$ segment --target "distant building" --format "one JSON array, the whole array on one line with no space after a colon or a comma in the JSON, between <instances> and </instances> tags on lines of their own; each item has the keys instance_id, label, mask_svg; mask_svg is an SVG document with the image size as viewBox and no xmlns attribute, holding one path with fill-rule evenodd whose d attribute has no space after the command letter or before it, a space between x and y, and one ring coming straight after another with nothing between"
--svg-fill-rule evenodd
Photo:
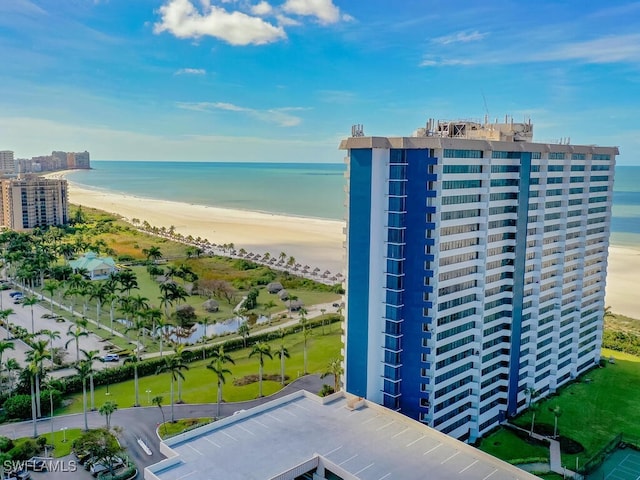
<instances>
[{"instance_id":1,"label":"distant building","mask_svg":"<svg viewBox=\"0 0 640 480\"><path fill-rule=\"evenodd\" d=\"M38 227L67 224L69 218L67 180L49 179L34 175L29 175L16 179L6 179L1 181L1 201L2 224L6 227L18 231L23 231Z\"/></svg>"},{"instance_id":2,"label":"distant building","mask_svg":"<svg viewBox=\"0 0 640 480\"><path fill-rule=\"evenodd\" d=\"M472 441L498 425L500 421L526 409L528 388L546 396L598 363L600 356L615 160L618 148L583 145L533 143L532 123L430 122L412 137L365 137L360 127L340 147L348 152L348 189L345 366L346 391L395 409L457 438Z\"/></svg>"},{"instance_id":3,"label":"distant building","mask_svg":"<svg viewBox=\"0 0 640 480\"><path fill-rule=\"evenodd\" d=\"M94 252L87 252L85 255L76 260L69 261L69 265L75 272L82 271L86 271L90 280L100 280L108 278L110 274L118 272L114 260L110 257L100 257Z\"/></svg>"},{"instance_id":4,"label":"distant building","mask_svg":"<svg viewBox=\"0 0 640 480\"><path fill-rule=\"evenodd\" d=\"M11 174L15 173L15 167L14 152L6 150L4 151L0 151L0 174Z\"/></svg>"},{"instance_id":5,"label":"distant building","mask_svg":"<svg viewBox=\"0 0 640 480\"><path fill-rule=\"evenodd\" d=\"M67 153L60 151L53 151L51 156L53 161L53 170L67 169Z\"/></svg>"},{"instance_id":6,"label":"distant building","mask_svg":"<svg viewBox=\"0 0 640 480\"><path fill-rule=\"evenodd\" d=\"M144 480L209 479L240 480L252 479L293 480L311 479L318 480L409 480L422 478L480 480L536 480L535 476L464 443L379 405L339 392L323 398L303 390L247 410L240 410L233 415L160 442L160 452L168 458L144 469Z\"/></svg>"},{"instance_id":7,"label":"distant building","mask_svg":"<svg viewBox=\"0 0 640 480\"><path fill-rule=\"evenodd\" d=\"M90 169L90 155L88 151L83 152L78 152L74 153L74 168L81 169Z\"/></svg>"}]
</instances>

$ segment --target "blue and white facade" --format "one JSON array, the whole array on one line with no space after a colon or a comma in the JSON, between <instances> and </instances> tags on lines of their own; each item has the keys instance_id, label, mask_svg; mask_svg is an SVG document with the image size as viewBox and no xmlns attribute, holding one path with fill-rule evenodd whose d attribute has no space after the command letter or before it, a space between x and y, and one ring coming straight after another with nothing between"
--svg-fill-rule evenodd
<instances>
[{"instance_id":1,"label":"blue and white facade","mask_svg":"<svg viewBox=\"0 0 640 480\"><path fill-rule=\"evenodd\" d=\"M348 192L345 351L345 390L402 412L456 438L473 441L502 420L526 407L528 387L546 395L597 363L600 357L613 180L616 148L532 143L512 134L513 124L496 124L483 135L484 126L475 125L472 140L468 123L466 130L403 138L355 137L343 141L341 148L348 151Z\"/></svg>"}]
</instances>

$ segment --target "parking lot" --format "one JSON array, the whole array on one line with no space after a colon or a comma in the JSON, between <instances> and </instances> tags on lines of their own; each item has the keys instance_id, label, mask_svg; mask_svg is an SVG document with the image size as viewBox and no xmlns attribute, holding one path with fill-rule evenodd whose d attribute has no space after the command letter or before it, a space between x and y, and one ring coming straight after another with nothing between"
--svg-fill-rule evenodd
<instances>
[{"instance_id":1,"label":"parking lot","mask_svg":"<svg viewBox=\"0 0 640 480\"><path fill-rule=\"evenodd\" d=\"M0 310L10 308L15 312L9 316L10 323L26 328L28 332L32 332L32 325L31 308L33 308L33 327L35 331L48 330L59 332L60 338L53 340L53 347L59 347L68 352L64 360L67 364L74 362L76 358L75 339L68 346L64 346L72 337L67 335L69 328L76 325L67 319L60 321L50 318L43 318L43 315L47 316L51 311L43 305L49 305L46 299L39 303L32 306L25 306L21 303L16 304L10 294L17 290L9 289L0 292ZM106 347L111 344L94 334L89 334L89 336L81 337L79 343L80 348L89 351L94 350L98 351L100 356L104 355L110 351ZM22 366L26 365L26 354L30 349L22 340L13 339L14 349L5 352L4 359L13 358ZM94 369L100 369L107 368L121 364L122 360L118 362L95 362ZM55 370L51 375L57 377L66 376L74 373L73 369ZM4 339L8 338L7 330L0 326L0 338ZM66 318L71 318L71 314L67 314ZM110 333L105 329L105 335Z\"/></svg>"}]
</instances>

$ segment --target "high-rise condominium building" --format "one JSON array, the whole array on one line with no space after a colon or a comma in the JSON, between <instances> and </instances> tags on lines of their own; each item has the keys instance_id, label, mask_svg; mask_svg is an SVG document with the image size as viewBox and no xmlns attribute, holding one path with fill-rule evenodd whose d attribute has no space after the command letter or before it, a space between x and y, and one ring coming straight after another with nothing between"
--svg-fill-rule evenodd
<instances>
[{"instance_id":1,"label":"high-rise condominium building","mask_svg":"<svg viewBox=\"0 0 640 480\"><path fill-rule=\"evenodd\" d=\"M14 173L15 169L14 152L12 151L0 151L0 174Z\"/></svg>"},{"instance_id":2,"label":"high-rise condominium building","mask_svg":"<svg viewBox=\"0 0 640 480\"><path fill-rule=\"evenodd\" d=\"M614 167L617 148L555 144L532 143L533 126L529 123L430 122L410 138L365 137L357 126L353 136L340 144L348 153L348 191L345 362L345 390L400 411L457 438L473 440L527 405L529 388L546 395L598 363L600 356Z\"/></svg>"},{"instance_id":3,"label":"high-rise condominium building","mask_svg":"<svg viewBox=\"0 0 640 480\"><path fill-rule=\"evenodd\" d=\"M8 228L18 231L30 230L35 227L41 227L66 224L69 218L67 180L49 179L33 175L29 175L22 178L1 181L2 225Z\"/></svg>"}]
</instances>

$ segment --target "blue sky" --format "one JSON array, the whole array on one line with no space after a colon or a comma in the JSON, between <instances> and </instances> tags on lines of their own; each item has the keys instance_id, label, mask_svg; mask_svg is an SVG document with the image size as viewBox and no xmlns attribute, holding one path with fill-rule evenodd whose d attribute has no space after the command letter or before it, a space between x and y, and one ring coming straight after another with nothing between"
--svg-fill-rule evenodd
<instances>
[{"instance_id":1,"label":"blue sky","mask_svg":"<svg viewBox=\"0 0 640 480\"><path fill-rule=\"evenodd\" d=\"M341 162L344 154L336 149L341 138L349 136L351 124L363 123L367 135L409 135L429 119L483 118L487 111L491 119L512 115L515 121L532 118L535 140L548 143L569 136L572 143L620 146L619 164L640 164L640 2L575 0L526 2L507 0L441 2L421 0L0 0L0 149L13 149L19 158L59 151L90 150L93 159L123 160L266 161Z\"/></svg>"}]
</instances>

